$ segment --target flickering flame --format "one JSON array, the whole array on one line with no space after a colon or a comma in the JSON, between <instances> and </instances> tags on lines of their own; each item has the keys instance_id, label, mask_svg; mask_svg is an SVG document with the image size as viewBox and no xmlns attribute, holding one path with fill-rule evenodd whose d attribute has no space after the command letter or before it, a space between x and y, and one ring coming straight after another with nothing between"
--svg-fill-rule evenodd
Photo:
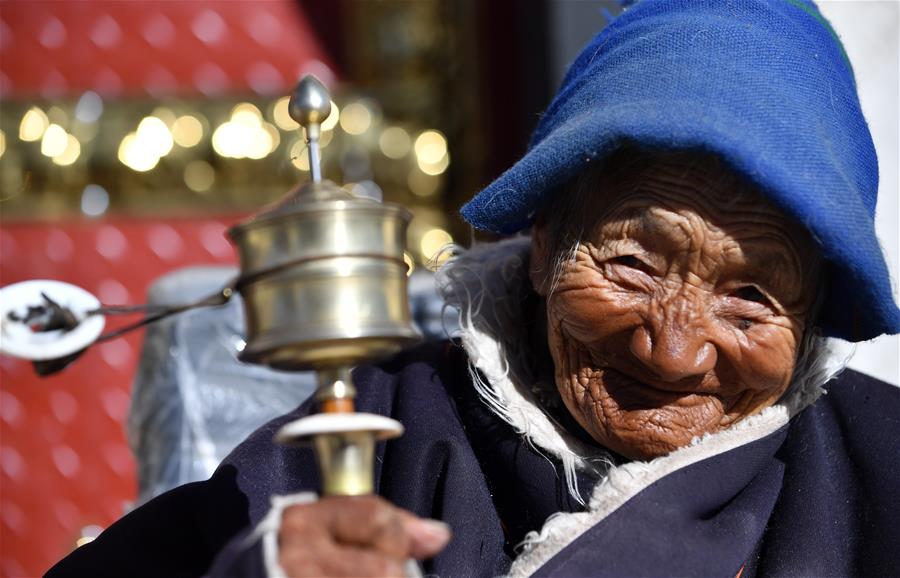
<instances>
[{"instance_id":1,"label":"flickering flame","mask_svg":"<svg viewBox=\"0 0 900 578\"><path fill-rule=\"evenodd\" d=\"M41 139L44 133L50 124L46 114L39 107L32 107L25 113L20 124L19 131L19 138L24 141L33 142Z\"/></svg>"},{"instance_id":2,"label":"flickering flame","mask_svg":"<svg viewBox=\"0 0 900 578\"><path fill-rule=\"evenodd\" d=\"M48 157L55 157L62 154L65 150L68 143L67 134L65 130L60 126L56 124L50 124L43 133L41 141L41 153Z\"/></svg>"},{"instance_id":3,"label":"flickering flame","mask_svg":"<svg viewBox=\"0 0 900 578\"><path fill-rule=\"evenodd\" d=\"M372 119L372 114L366 106L360 103L356 102L347 105L340 113L340 124L343 130L349 134L354 135L358 135L363 133L371 127Z\"/></svg>"},{"instance_id":4,"label":"flickering flame","mask_svg":"<svg viewBox=\"0 0 900 578\"><path fill-rule=\"evenodd\" d=\"M420 164L434 165L441 162L443 158L447 155L447 141L443 134L436 130L425 130L416 138L414 148L418 160Z\"/></svg>"},{"instance_id":5,"label":"flickering flame","mask_svg":"<svg viewBox=\"0 0 900 578\"><path fill-rule=\"evenodd\" d=\"M189 148L199 144L203 136L203 126L199 119L190 115L184 115L177 118L172 127L172 135L175 143L184 148Z\"/></svg>"},{"instance_id":6,"label":"flickering flame","mask_svg":"<svg viewBox=\"0 0 900 578\"><path fill-rule=\"evenodd\" d=\"M66 134L66 144L64 150L59 154L52 158L53 163L62 166L67 166L72 164L79 158L81 151L80 143L77 138L70 134Z\"/></svg>"},{"instance_id":7,"label":"flickering flame","mask_svg":"<svg viewBox=\"0 0 900 578\"><path fill-rule=\"evenodd\" d=\"M401 159L409 153L411 146L411 139L409 134L405 129L395 126L384 129L381 134L378 141L379 147L383 154L389 158L394 159Z\"/></svg>"},{"instance_id":8,"label":"flickering flame","mask_svg":"<svg viewBox=\"0 0 900 578\"><path fill-rule=\"evenodd\" d=\"M268 155L278 146L280 139L277 129L271 124L264 122L258 108L249 103L240 103L233 108L230 120L219 126L213 133L212 142L213 147L218 155L228 158L239 158L261 159Z\"/></svg>"},{"instance_id":9,"label":"flickering flame","mask_svg":"<svg viewBox=\"0 0 900 578\"><path fill-rule=\"evenodd\" d=\"M422 237L420 244L421 251L424 258L428 260L433 260L437 258L441 250L446 246L452 243L453 239L447 231L439 228L434 228L427 231Z\"/></svg>"},{"instance_id":10,"label":"flickering flame","mask_svg":"<svg viewBox=\"0 0 900 578\"><path fill-rule=\"evenodd\" d=\"M215 169L208 163L201 160L196 160L187 164L184 170L183 177L186 186L193 191L200 193L208 191L215 182Z\"/></svg>"}]
</instances>

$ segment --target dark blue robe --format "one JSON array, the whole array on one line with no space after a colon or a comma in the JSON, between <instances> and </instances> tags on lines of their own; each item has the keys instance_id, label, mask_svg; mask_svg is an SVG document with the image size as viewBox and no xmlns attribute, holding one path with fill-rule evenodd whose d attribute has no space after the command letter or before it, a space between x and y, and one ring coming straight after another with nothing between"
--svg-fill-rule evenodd
<instances>
[{"instance_id":1,"label":"dark blue robe","mask_svg":"<svg viewBox=\"0 0 900 578\"><path fill-rule=\"evenodd\" d=\"M763 438L685 467L651 484L544 564L536 574L542 576L736 576L883 576L900 574L900 389L850 370L828 384L828 393L779 430ZM561 468L530 448L509 426L491 413L472 390L463 350L447 342L422 346L378 367L360 367L355 373L359 410L391 416L405 424L406 435L378 447L375 476L378 494L419 515L443 520L453 528L454 538L444 552L424 564L424 572L444 577L495 576L506 572L515 554L514 547L529 530L539 530L549 514L583 508L567 492ZM207 481L180 486L126 515L91 543L76 550L48 572L47 577L98 577L265 576L260 546L246 547L246 536L269 510L269 496L317 489L318 477L312 450L279 446L271 440L281 425L311 412L308 404L264 426L239 446Z\"/></svg>"}]
</instances>

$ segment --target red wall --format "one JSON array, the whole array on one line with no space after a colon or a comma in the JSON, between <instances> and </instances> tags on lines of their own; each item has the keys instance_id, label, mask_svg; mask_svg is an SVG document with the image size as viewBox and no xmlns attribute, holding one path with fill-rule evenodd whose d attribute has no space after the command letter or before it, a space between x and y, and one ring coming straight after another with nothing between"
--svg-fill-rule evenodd
<instances>
[{"instance_id":1,"label":"red wall","mask_svg":"<svg viewBox=\"0 0 900 578\"><path fill-rule=\"evenodd\" d=\"M40 379L27 362L0 355L0 575L7 577L38 576L73 548L82 528L91 524L106 526L122 515L136 494L135 465L123 431L130 401L130 388L140 352L142 331L96 346L59 374ZM234 263L234 252L224 236L225 227L236 220L134 220L74 221L55 224L10 224L0 227L0 285L31 279L54 279L73 283L97 295L104 304L143 303L150 282L162 274L187 265ZM124 321L107 319L107 330Z\"/></svg>"},{"instance_id":2,"label":"red wall","mask_svg":"<svg viewBox=\"0 0 900 578\"><path fill-rule=\"evenodd\" d=\"M19 98L39 94L48 98L77 94L90 89L108 98L123 95L148 95L155 97L177 94L214 95L223 93L285 94L303 73L311 72L330 85L335 76L299 6L291 0L241 0L143 1L87 0L37 3L31 0L3 0L0 9L0 96Z\"/></svg>"}]
</instances>

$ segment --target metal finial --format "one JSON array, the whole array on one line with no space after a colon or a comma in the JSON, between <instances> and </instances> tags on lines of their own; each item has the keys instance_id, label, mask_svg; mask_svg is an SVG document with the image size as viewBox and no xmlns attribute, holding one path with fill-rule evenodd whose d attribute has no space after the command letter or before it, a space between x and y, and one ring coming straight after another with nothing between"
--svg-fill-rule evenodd
<instances>
[{"instance_id":1,"label":"metal finial","mask_svg":"<svg viewBox=\"0 0 900 578\"><path fill-rule=\"evenodd\" d=\"M328 90L314 75L306 74L299 82L292 93L289 105L289 115L302 126L307 127L312 124L321 124L328 116L331 109L331 102Z\"/></svg>"},{"instance_id":2,"label":"metal finial","mask_svg":"<svg viewBox=\"0 0 900 578\"><path fill-rule=\"evenodd\" d=\"M289 104L289 114L297 122L306 129L310 169L313 182L321 182L321 173L319 147L320 126L329 115L331 111L331 102L330 95L327 89L315 76L307 74L299 82L292 93Z\"/></svg>"}]
</instances>

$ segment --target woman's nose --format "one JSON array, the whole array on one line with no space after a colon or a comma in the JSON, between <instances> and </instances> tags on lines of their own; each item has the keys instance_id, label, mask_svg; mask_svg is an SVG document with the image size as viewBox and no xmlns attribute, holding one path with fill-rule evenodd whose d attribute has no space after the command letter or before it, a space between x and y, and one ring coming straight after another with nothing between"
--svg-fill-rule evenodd
<instances>
[{"instance_id":1,"label":"woman's nose","mask_svg":"<svg viewBox=\"0 0 900 578\"><path fill-rule=\"evenodd\" d=\"M630 344L630 351L644 366L661 379L667 381L676 381L686 378L705 374L714 368L717 362L717 350L709 338L702 315L685 314L684 304L678 305L669 303L668 308L679 307L680 311L664 311L667 307L663 305L661 314L647 320L644 324L633 331Z\"/></svg>"}]
</instances>

